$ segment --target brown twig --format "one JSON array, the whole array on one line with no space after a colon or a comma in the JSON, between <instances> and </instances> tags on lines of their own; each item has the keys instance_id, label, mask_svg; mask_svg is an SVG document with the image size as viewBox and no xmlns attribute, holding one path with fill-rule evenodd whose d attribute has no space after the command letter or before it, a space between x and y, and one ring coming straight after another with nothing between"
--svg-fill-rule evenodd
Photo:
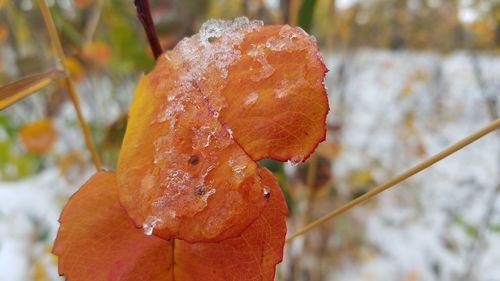
<instances>
[{"instance_id":1,"label":"brown twig","mask_svg":"<svg viewBox=\"0 0 500 281\"><path fill-rule=\"evenodd\" d=\"M154 24L152 19L151 12L148 0L134 0L134 4L136 8L137 14L142 24L145 31L152 51L155 58L156 59L163 53L155 28Z\"/></svg>"}]
</instances>

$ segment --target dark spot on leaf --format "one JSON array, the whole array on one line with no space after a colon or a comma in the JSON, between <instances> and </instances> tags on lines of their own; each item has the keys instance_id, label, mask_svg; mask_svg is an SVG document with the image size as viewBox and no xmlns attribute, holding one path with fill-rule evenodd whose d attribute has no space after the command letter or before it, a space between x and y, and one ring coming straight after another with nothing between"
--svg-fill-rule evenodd
<instances>
[{"instance_id":1,"label":"dark spot on leaf","mask_svg":"<svg viewBox=\"0 0 500 281\"><path fill-rule=\"evenodd\" d=\"M195 194L201 196L205 194L205 191L202 185L201 185L197 187L196 186L195 193Z\"/></svg>"},{"instance_id":2,"label":"dark spot on leaf","mask_svg":"<svg viewBox=\"0 0 500 281\"><path fill-rule=\"evenodd\" d=\"M199 162L199 158L195 155L193 155L189 158L188 163L191 165L197 165Z\"/></svg>"}]
</instances>

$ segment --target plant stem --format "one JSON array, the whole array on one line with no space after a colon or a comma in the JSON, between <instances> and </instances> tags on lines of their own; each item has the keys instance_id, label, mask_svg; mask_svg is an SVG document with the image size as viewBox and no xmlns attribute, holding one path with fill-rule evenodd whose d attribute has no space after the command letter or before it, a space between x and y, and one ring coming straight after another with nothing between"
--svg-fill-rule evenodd
<instances>
[{"instance_id":1,"label":"plant stem","mask_svg":"<svg viewBox=\"0 0 500 281\"><path fill-rule=\"evenodd\" d=\"M53 82L56 81L65 76L64 72L58 69L53 69L45 72L27 76L8 84L4 85L0 88L0 110L1 110L15 103L33 93L43 88Z\"/></svg>"},{"instance_id":2,"label":"plant stem","mask_svg":"<svg viewBox=\"0 0 500 281\"><path fill-rule=\"evenodd\" d=\"M152 50L155 60L163 53L162 49L158 39L154 24L152 19L151 12L148 0L134 0L134 4L136 8L137 14L142 24L147 36L151 50Z\"/></svg>"},{"instance_id":3,"label":"plant stem","mask_svg":"<svg viewBox=\"0 0 500 281\"><path fill-rule=\"evenodd\" d=\"M85 44L88 44L92 42L94 34L97 29L99 21L101 17L103 4L103 0L97 0L90 15L89 19L84 29L84 32Z\"/></svg>"},{"instance_id":4,"label":"plant stem","mask_svg":"<svg viewBox=\"0 0 500 281\"><path fill-rule=\"evenodd\" d=\"M64 78L68 93L76 112L78 121L82 129L85 142L91 154L92 160L97 170L102 170L102 162L98 154L91 136L89 128L83 116L78 95L74 83L64 62L66 58L51 14L45 0L37 0L48 32L52 47L59 62L66 74L65 78Z\"/></svg>"},{"instance_id":5,"label":"plant stem","mask_svg":"<svg viewBox=\"0 0 500 281\"><path fill-rule=\"evenodd\" d=\"M468 145L478 140L488 134L500 128L500 117L479 130L454 144L442 151L434 155L386 182L377 186L363 195L355 199L332 211L313 222L300 229L296 232L289 236L286 240L287 243L295 238L304 234L314 228L343 213L357 205L362 203L380 193L392 187L416 174L438 162Z\"/></svg>"}]
</instances>

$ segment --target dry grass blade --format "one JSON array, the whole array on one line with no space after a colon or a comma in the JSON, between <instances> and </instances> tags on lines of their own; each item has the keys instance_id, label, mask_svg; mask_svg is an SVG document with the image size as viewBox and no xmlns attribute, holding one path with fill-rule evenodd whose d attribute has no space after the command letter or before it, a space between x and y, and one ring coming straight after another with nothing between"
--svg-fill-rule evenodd
<instances>
[{"instance_id":1,"label":"dry grass blade","mask_svg":"<svg viewBox=\"0 0 500 281\"><path fill-rule=\"evenodd\" d=\"M486 126L438 153L423 161L388 181L377 186L368 192L336 209L313 222L300 229L296 232L287 237L286 241L287 243L297 237L302 235L316 227L360 204L382 192L392 187L429 167L463 148L468 145L478 140L488 134L491 133L500 128L500 119L497 119Z\"/></svg>"},{"instance_id":2,"label":"dry grass blade","mask_svg":"<svg viewBox=\"0 0 500 281\"><path fill-rule=\"evenodd\" d=\"M30 95L46 86L52 82L61 78L65 76L64 72L58 69L54 69L45 72L32 75L25 77L13 82L0 87L0 110L4 109L9 106Z\"/></svg>"},{"instance_id":3,"label":"dry grass blade","mask_svg":"<svg viewBox=\"0 0 500 281\"><path fill-rule=\"evenodd\" d=\"M85 142L91 154L92 160L97 170L102 170L102 162L98 154L90 133L90 130L85 120L81 111L80 104L76 89L73 81L70 76L65 76L65 83L71 100L76 112L78 120L84 136ZM49 36L52 46L57 57L64 70L69 73L64 63L65 59L65 55L52 17L49 9L45 0L38 0L38 4L40 8Z\"/></svg>"}]
</instances>

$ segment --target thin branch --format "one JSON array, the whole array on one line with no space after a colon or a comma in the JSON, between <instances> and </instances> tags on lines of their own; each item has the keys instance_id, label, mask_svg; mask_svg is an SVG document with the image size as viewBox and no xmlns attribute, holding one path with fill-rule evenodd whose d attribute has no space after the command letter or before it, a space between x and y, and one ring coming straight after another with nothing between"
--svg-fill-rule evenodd
<instances>
[{"instance_id":1,"label":"thin branch","mask_svg":"<svg viewBox=\"0 0 500 281\"><path fill-rule=\"evenodd\" d=\"M299 0L290 0L289 2L288 13L289 11L288 20L288 24L292 26L297 26L297 18L299 10L300 4Z\"/></svg>"},{"instance_id":2,"label":"thin branch","mask_svg":"<svg viewBox=\"0 0 500 281\"><path fill-rule=\"evenodd\" d=\"M308 162L306 180L306 186L307 196L305 210L302 218L299 222L301 227L307 224L310 219L313 208L313 202L316 195L316 189L315 184L316 180L317 172L319 157L316 153L313 153L309 159Z\"/></svg>"},{"instance_id":3,"label":"thin branch","mask_svg":"<svg viewBox=\"0 0 500 281\"><path fill-rule=\"evenodd\" d=\"M468 145L478 140L488 134L500 128L500 118L490 123L486 126L465 138L461 140L442 151L423 161L390 180L382 184L377 186L363 195L353 200L334 210L315 221L309 224L288 237L286 240L287 243L299 236L300 236L314 228L343 213L357 205L362 203L380 193L394 186L438 162Z\"/></svg>"},{"instance_id":4,"label":"thin branch","mask_svg":"<svg viewBox=\"0 0 500 281\"><path fill-rule=\"evenodd\" d=\"M94 35L94 34L97 29L99 21L101 17L102 10L103 4L103 0L97 0L86 25L84 31L85 44L88 44L92 42Z\"/></svg>"},{"instance_id":5,"label":"thin branch","mask_svg":"<svg viewBox=\"0 0 500 281\"><path fill-rule=\"evenodd\" d=\"M151 12L148 0L133 0L137 11L137 14L142 24L145 31L152 51L155 58L156 59L163 53L155 28L154 24L152 19Z\"/></svg>"},{"instance_id":6,"label":"thin branch","mask_svg":"<svg viewBox=\"0 0 500 281\"><path fill-rule=\"evenodd\" d=\"M65 78L65 83L71 100L76 112L78 120L83 132L85 142L91 154L92 160L97 170L102 170L102 162L98 154L92 139L89 128L83 116L77 92L73 81L69 74ZM65 64L65 56L52 16L45 0L38 0L38 4L40 8L50 39L52 47L61 65L66 73L70 73L69 72Z\"/></svg>"},{"instance_id":7,"label":"thin branch","mask_svg":"<svg viewBox=\"0 0 500 281\"><path fill-rule=\"evenodd\" d=\"M65 75L64 72L57 69L53 69L48 71L24 77L11 83L4 85L0 88L0 110L1 110L15 103L33 93L43 88L52 82L59 79Z\"/></svg>"}]
</instances>

